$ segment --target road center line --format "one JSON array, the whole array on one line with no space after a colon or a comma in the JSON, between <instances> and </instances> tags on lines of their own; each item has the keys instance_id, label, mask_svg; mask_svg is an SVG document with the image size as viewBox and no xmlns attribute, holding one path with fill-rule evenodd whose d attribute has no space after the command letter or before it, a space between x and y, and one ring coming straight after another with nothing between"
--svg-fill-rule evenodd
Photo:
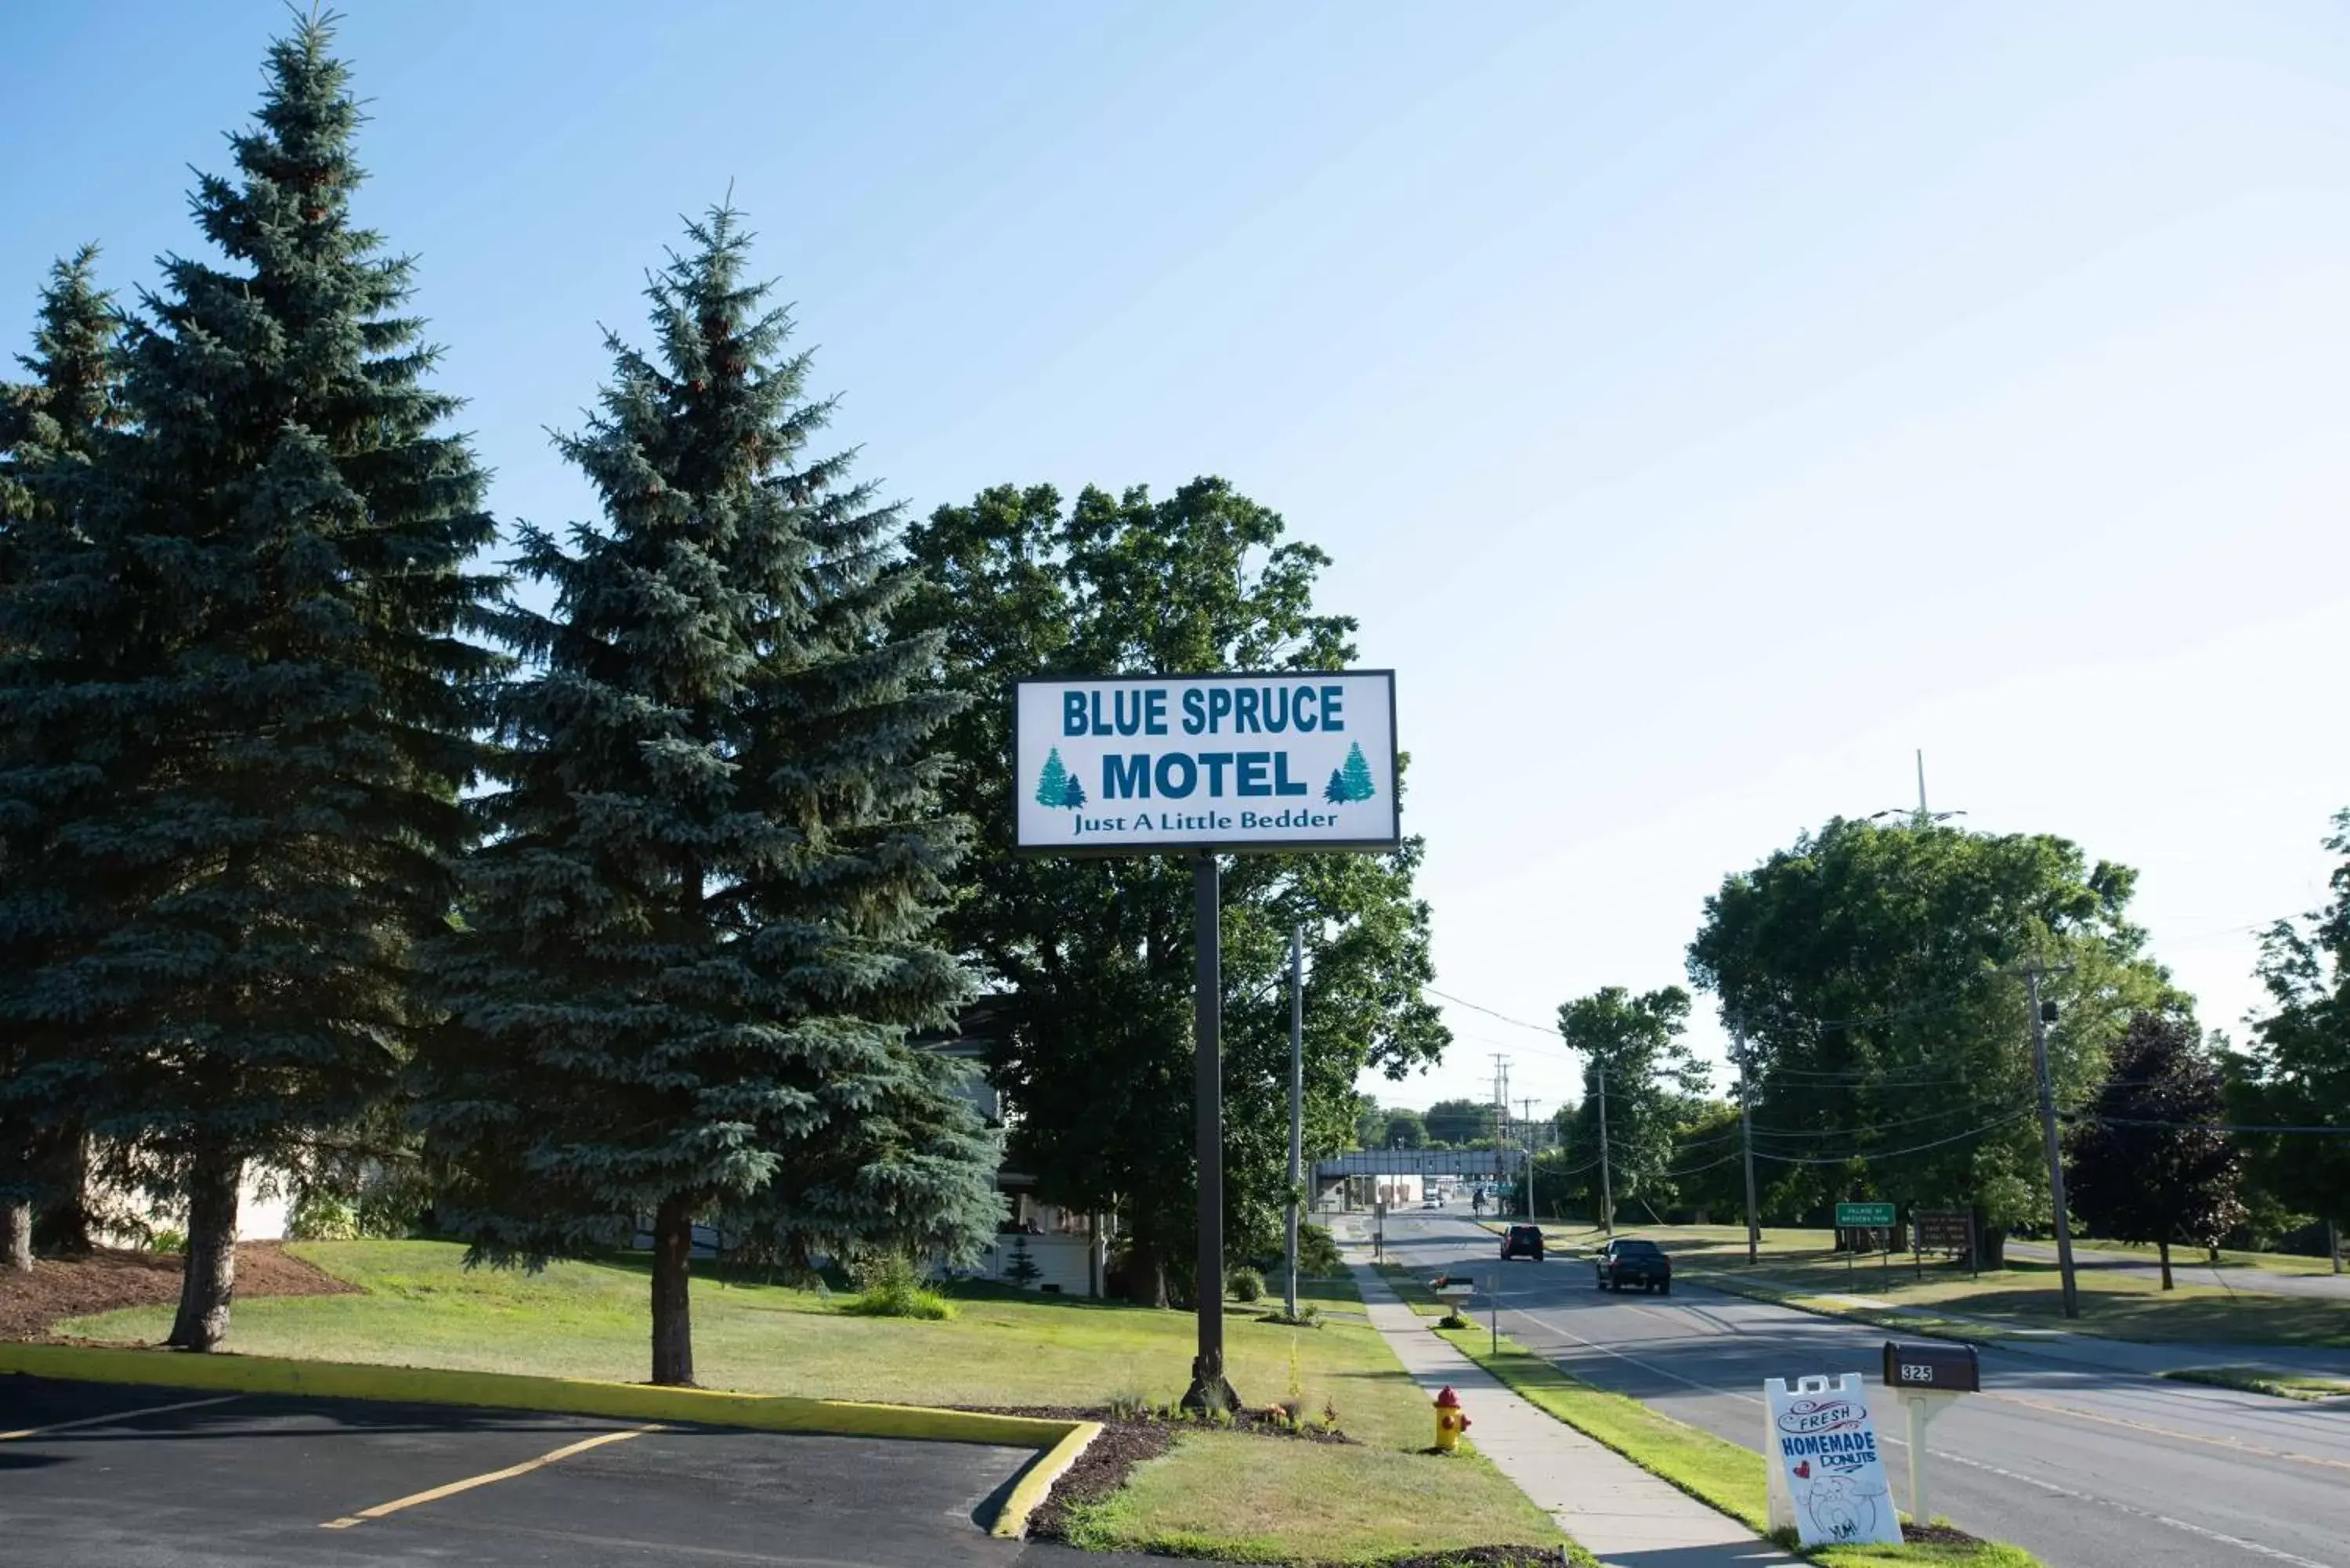
<instances>
[{"instance_id":1,"label":"road center line","mask_svg":"<svg viewBox=\"0 0 2350 1568\"><path fill-rule=\"evenodd\" d=\"M22 1440L53 1433L116 1424L141 1417L221 1405L243 1397L237 1395L227 1395L112 1413L36 1427L0 1432L0 1442Z\"/></svg>"},{"instance_id":2,"label":"road center line","mask_svg":"<svg viewBox=\"0 0 2350 1568\"><path fill-rule=\"evenodd\" d=\"M411 1508L526 1474L580 1453L603 1446L666 1429L659 1423L607 1432L556 1449L541 1456L504 1469L471 1477L364 1509L355 1513L323 1522L319 1528L333 1530L346 1529Z\"/></svg>"}]
</instances>

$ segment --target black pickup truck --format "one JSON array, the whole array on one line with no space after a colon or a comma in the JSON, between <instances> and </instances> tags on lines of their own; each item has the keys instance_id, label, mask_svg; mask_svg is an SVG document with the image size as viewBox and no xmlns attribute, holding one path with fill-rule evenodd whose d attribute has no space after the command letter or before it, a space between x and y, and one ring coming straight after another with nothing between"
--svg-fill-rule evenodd
<instances>
[{"instance_id":1,"label":"black pickup truck","mask_svg":"<svg viewBox=\"0 0 2350 1568\"><path fill-rule=\"evenodd\" d=\"M1621 1290L1635 1285L1652 1292L1669 1293L1671 1283L1671 1264L1669 1256L1652 1241L1637 1239L1620 1239L1608 1242L1596 1256L1597 1286L1603 1290Z\"/></svg>"}]
</instances>

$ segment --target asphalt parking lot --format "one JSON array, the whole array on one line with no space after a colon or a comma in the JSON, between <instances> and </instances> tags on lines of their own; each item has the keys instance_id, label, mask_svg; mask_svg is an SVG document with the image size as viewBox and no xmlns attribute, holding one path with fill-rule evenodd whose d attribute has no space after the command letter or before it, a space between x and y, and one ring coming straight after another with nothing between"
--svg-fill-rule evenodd
<instances>
[{"instance_id":1,"label":"asphalt parking lot","mask_svg":"<svg viewBox=\"0 0 2350 1568\"><path fill-rule=\"evenodd\" d=\"M1058 1548L992 1540L984 1532L1001 1493L1033 1456L1028 1449L665 1426L597 1417L221 1394L0 1376L0 1563L35 1568L230 1568L234 1565L559 1564L564 1568L743 1563L794 1568L925 1568L953 1563L1019 1568L1080 1559Z\"/></svg>"}]
</instances>

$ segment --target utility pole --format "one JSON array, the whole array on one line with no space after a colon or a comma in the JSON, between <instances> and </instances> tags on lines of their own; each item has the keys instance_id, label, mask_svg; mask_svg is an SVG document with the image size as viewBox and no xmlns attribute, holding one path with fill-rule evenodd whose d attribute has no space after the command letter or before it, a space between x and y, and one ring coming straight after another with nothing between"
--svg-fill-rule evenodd
<instances>
[{"instance_id":1,"label":"utility pole","mask_svg":"<svg viewBox=\"0 0 2350 1568\"><path fill-rule=\"evenodd\" d=\"M1932 820L1928 808L1925 778L1922 756L1922 747L1916 752L1918 796L1917 822L1919 826L1925 826Z\"/></svg>"},{"instance_id":2,"label":"utility pole","mask_svg":"<svg viewBox=\"0 0 2350 1568\"><path fill-rule=\"evenodd\" d=\"M1495 1064L1493 1087L1495 1160L1493 1187L1495 1217L1501 1219L1500 1182L1504 1162L1503 1156L1510 1140L1510 1129L1508 1125L1507 1080L1508 1055L1495 1052L1492 1056Z\"/></svg>"},{"instance_id":3,"label":"utility pole","mask_svg":"<svg viewBox=\"0 0 2350 1568\"><path fill-rule=\"evenodd\" d=\"M1603 1181L1602 1221L1606 1234L1613 1238L1613 1214L1611 1154L1607 1127L1605 1061L1595 1056L1596 1071L1601 1167Z\"/></svg>"},{"instance_id":4,"label":"utility pole","mask_svg":"<svg viewBox=\"0 0 2350 1568\"><path fill-rule=\"evenodd\" d=\"M1739 1093L1743 1153L1748 1262L1751 1268L1759 1262L1759 1222L1752 1146L1748 1054L1745 1037L1742 1029L1733 1031L1733 1049L1739 1071Z\"/></svg>"},{"instance_id":5,"label":"utility pole","mask_svg":"<svg viewBox=\"0 0 2350 1568\"><path fill-rule=\"evenodd\" d=\"M1290 1022L1289 1150L1288 1179L1291 1190L1286 1215L1286 1284L1284 1296L1286 1315L1294 1321L1298 1317L1298 1291L1301 1196L1304 1179L1302 1142L1303 1085L1302 1030L1303 1005L1302 982L1304 925L1294 927L1290 967L1291 1017Z\"/></svg>"},{"instance_id":6,"label":"utility pole","mask_svg":"<svg viewBox=\"0 0 2350 1568\"><path fill-rule=\"evenodd\" d=\"M1523 1108L1521 1124L1525 1133L1522 1147L1522 1159L1527 1221L1532 1224L1536 1219L1534 1192L1535 1142L1532 1106L1540 1101L1531 1097L1522 1097L1519 1101Z\"/></svg>"},{"instance_id":7,"label":"utility pole","mask_svg":"<svg viewBox=\"0 0 2350 1568\"><path fill-rule=\"evenodd\" d=\"M2040 992L2041 963L2035 959L2025 966L2035 1069L2038 1082L2039 1100L2051 1185L2060 1269L2063 1309L2066 1319L2076 1319L2079 1315L2071 1232L2051 1074L2046 1046L2046 1022L2054 1010L2053 1002L2043 1011Z\"/></svg>"}]
</instances>

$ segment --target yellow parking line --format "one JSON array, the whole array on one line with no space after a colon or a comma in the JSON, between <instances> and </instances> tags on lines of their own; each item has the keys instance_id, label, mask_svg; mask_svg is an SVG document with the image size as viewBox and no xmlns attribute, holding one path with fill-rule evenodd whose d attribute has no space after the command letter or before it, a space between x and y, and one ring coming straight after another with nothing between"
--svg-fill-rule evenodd
<instances>
[{"instance_id":1,"label":"yellow parking line","mask_svg":"<svg viewBox=\"0 0 2350 1568\"><path fill-rule=\"evenodd\" d=\"M667 1429L658 1422L636 1428L601 1433L508 1468L471 1477L365 1509L356 1513L323 1522L321 1527L337 1531L493 1483L518 1477L595 1448Z\"/></svg>"},{"instance_id":2,"label":"yellow parking line","mask_svg":"<svg viewBox=\"0 0 2350 1568\"><path fill-rule=\"evenodd\" d=\"M116 1424L140 1417L219 1405L234 1401L243 1396L230 1395L145 1407L57 1423L47 1426L0 1432L0 1442L21 1440L57 1432Z\"/></svg>"}]
</instances>

